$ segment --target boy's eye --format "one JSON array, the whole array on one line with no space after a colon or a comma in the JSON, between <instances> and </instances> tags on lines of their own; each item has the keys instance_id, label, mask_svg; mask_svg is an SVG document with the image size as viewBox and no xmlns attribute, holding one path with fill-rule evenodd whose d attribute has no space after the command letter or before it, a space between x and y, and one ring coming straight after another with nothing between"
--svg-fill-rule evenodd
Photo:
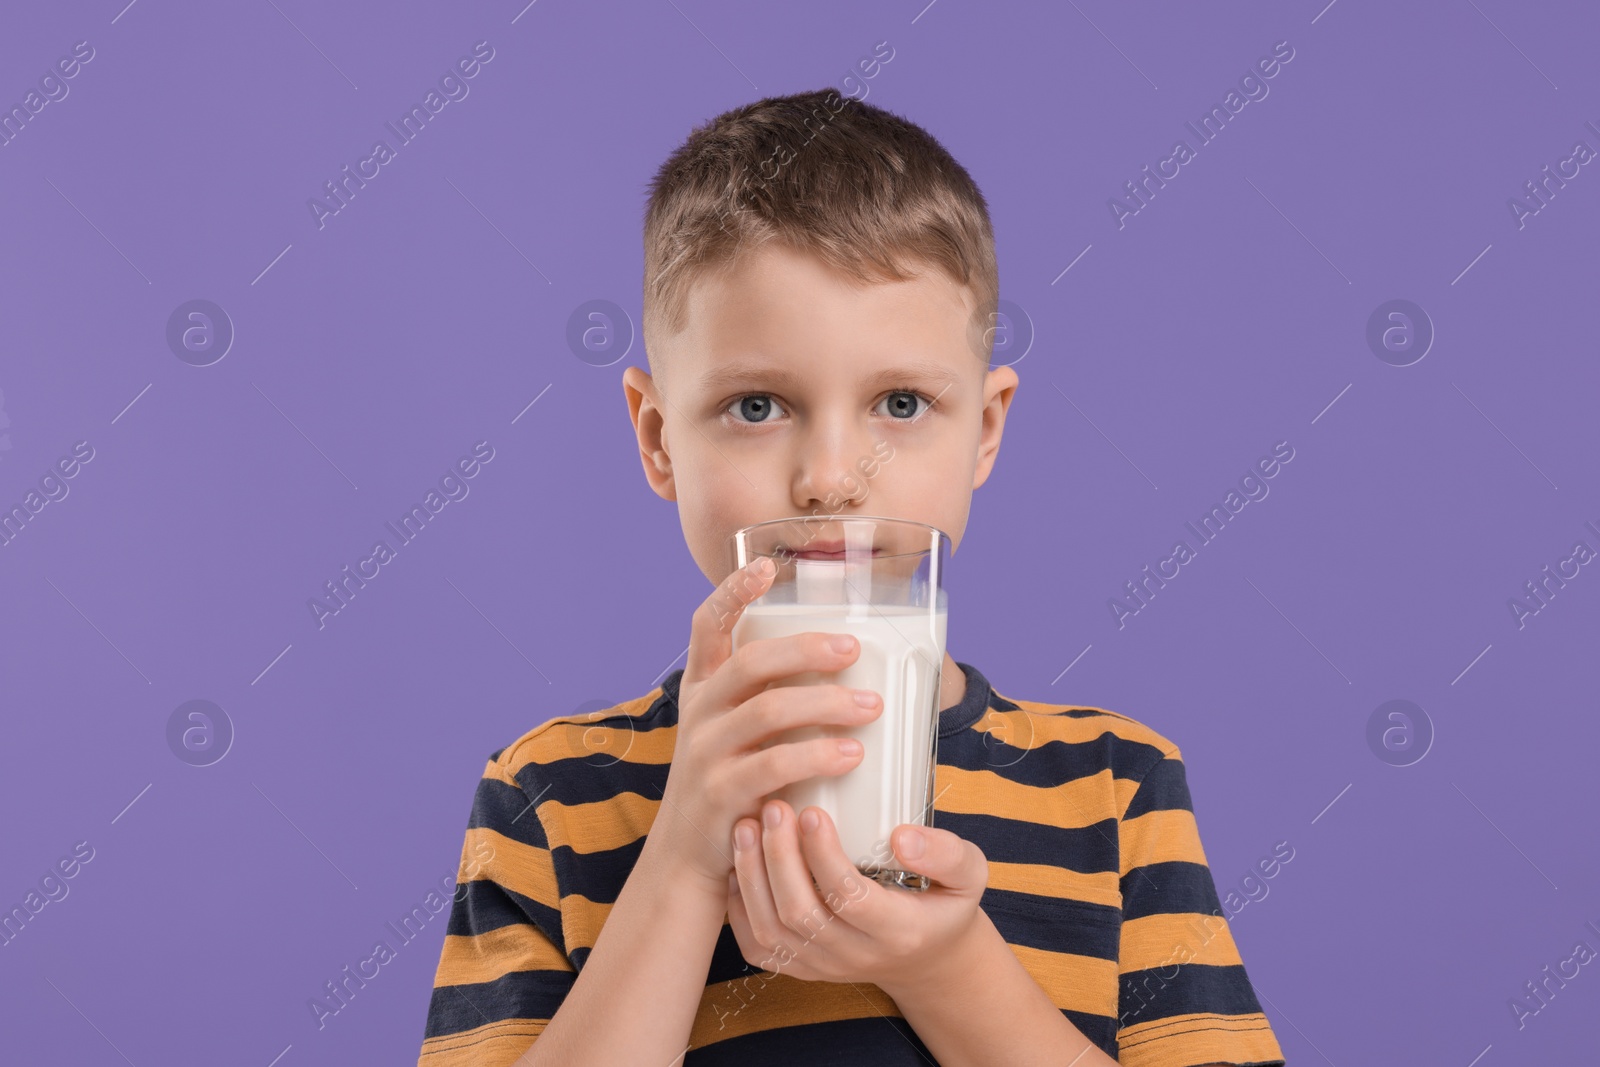
<instances>
[{"instance_id":1,"label":"boy's eye","mask_svg":"<svg viewBox=\"0 0 1600 1067\"><path fill-rule=\"evenodd\" d=\"M770 419L775 406L772 397L767 394L750 394L739 398L729 406L729 410L738 412L735 421L747 421L753 423L761 423Z\"/></svg>"},{"instance_id":2,"label":"boy's eye","mask_svg":"<svg viewBox=\"0 0 1600 1067\"><path fill-rule=\"evenodd\" d=\"M880 409L886 406L885 414L898 421L913 421L925 415L934 403L933 399L913 390L897 390L887 395L879 404ZM730 403L727 412L734 416L734 421L758 424L774 420L774 410L781 414L783 409L778 406L770 394L756 393L743 396ZM918 406L919 399L923 405L919 411Z\"/></svg>"}]
</instances>

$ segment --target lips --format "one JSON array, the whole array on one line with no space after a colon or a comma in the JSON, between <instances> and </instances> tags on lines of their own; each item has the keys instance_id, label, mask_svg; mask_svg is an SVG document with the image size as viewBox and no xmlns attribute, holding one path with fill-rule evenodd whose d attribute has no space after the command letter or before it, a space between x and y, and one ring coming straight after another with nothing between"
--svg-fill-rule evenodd
<instances>
[{"instance_id":1,"label":"lips","mask_svg":"<svg viewBox=\"0 0 1600 1067\"><path fill-rule=\"evenodd\" d=\"M810 560L846 560L846 553L843 541L834 542L823 542L796 553L796 558ZM875 547L868 550L858 550L858 555L877 555L881 551Z\"/></svg>"}]
</instances>

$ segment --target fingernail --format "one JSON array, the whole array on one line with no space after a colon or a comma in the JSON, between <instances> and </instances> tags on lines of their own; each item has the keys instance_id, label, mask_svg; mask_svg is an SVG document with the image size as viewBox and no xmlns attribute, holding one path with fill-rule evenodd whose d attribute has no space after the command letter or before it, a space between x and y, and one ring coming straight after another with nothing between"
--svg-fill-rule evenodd
<instances>
[{"instance_id":1,"label":"fingernail","mask_svg":"<svg viewBox=\"0 0 1600 1067\"><path fill-rule=\"evenodd\" d=\"M773 573L774 565L771 559L767 557L761 557L756 562L753 569L755 574L760 577L766 577Z\"/></svg>"},{"instance_id":2,"label":"fingernail","mask_svg":"<svg viewBox=\"0 0 1600 1067\"><path fill-rule=\"evenodd\" d=\"M775 803L766 806L763 812L763 821L765 826L770 829L775 828L781 823L781 812Z\"/></svg>"},{"instance_id":3,"label":"fingernail","mask_svg":"<svg viewBox=\"0 0 1600 1067\"><path fill-rule=\"evenodd\" d=\"M916 859L921 857L924 852L925 843L922 835L913 831L906 834L903 839L904 843L901 849L902 859Z\"/></svg>"},{"instance_id":4,"label":"fingernail","mask_svg":"<svg viewBox=\"0 0 1600 1067\"><path fill-rule=\"evenodd\" d=\"M832 648L836 651L842 653L847 653L853 649L855 644L855 640L853 636L846 634L841 634L833 637L830 642Z\"/></svg>"},{"instance_id":5,"label":"fingernail","mask_svg":"<svg viewBox=\"0 0 1600 1067\"><path fill-rule=\"evenodd\" d=\"M816 831L821 823L818 815L815 810L807 808L801 815L799 819L801 827L804 832L811 833Z\"/></svg>"},{"instance_id":6,"label":"fingernail","mask_svg":"<svg viewBox=\"0 0 1600 1067\"><path fill-rule=\"evenodd\" d=\"M868 690L855 690L853 695L855 703L863 707L873 707L877 705L878 698L875 692Z\"/></svg>"},{"instance_id":7,"label":"fingernail","mask_svg":"<svg viewBox=\"0 0 1600 1067\"><path fill-rule=\"evenodd\" d=\"M750 849L755 844L755 837L754 830L745 823L741 823L735 827L735 849L741 851Z\"/></svg>"}]
</instances>

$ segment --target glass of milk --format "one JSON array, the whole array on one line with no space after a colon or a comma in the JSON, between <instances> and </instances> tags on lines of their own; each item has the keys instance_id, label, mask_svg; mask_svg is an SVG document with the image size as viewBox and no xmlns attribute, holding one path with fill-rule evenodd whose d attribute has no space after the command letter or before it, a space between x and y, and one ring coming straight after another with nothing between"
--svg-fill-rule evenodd
<instances>
[{"instance_id":1,"label":"glass of milk","mask_svg":"<svg viewBox=\"0 0 1600 1067\"><path fill-rule=\"evenodd\" d=\"M813 516L766 521L738 530L730 539L735 569L763 556L772 559L778 570L767 592L746 607L731 631L733 649L748 641L808 632L849 633L859 639L860 653L854 663L837 672L804 672L776 682L771 686L833 683L878 692L885 707L876 719L860 726L814 726L788 730L762 746L824 736L855 737L865 750L857 765L841 775L823 775L793 783L770 794L788 802L797 813L812 804L826 811L835 823L843 848L863 874L879 882L924 891L928 878L902 869L889 844L890 832L899 824L932 825L941 672L946 648L947 602L943 581L950 550L949 537L931 525L877 516Z\"/></svg>"}]
</instances>

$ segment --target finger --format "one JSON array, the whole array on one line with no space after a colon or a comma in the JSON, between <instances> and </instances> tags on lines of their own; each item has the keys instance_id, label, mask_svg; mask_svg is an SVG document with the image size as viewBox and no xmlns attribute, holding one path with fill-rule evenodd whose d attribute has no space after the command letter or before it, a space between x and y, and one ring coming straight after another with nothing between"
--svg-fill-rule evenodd
<instances>
[{"instance_id":1,"label":"finger","mask_svg":"<svg viewBox=\"0 0 1600 1067\"><path fill-rule=\"evenodd\" d=\"M796 815L789 804L781 800L772 800L763 806L763 835L762 839L772 898L778 919L796 940L796 951L803 956L813 943L824 951L831 951L841 936L848 937L849 931L842 931L814 885L812 872L801 849Z\"/></svg>"},{"instance_id":2,"label":"finger","mask_svg":"<svg viewBox=\"0 0 1600 1067\"><path fill-rule=\"evenodd\" d=\"M729 785L739 795L759 797L772 793L785 786L811 777L840 775L860 764L864 751L859 741L851 738L825 737L778 743L738 758L729 772Z\"/></svg>"},{"instance_id":3,"label":"finger","mask_svg":"<svg viewBox=\"0 0 1600 1067\"><path fill-rule=\"evenodd\" d=\"M807 672L833 673L844 669L856 661L860 654L860 643L853 635L807 631L778 637L755 639L741 642L738 650L725 657L727 669L719 670L705 681L711 706L726 709L734 708L755 697L774 683Z\"/></svg>"},{"instance_id":4,"label":"finger","mask_svg":"<svg viewBox=\"0 0 1600 1067\"><path fill-rule=\"evenodd\" d=\"M786 731L805 726L859 727L878 718L883 712L882 698L875 691L854 689L848 686L824 683L808 685L782 685L760 692L734 709L721 725L720 732L732 751L745 752Z\"/></svg>"},{"instance_id":5,"label":"finger","mask_svg":"<svg viewBox=\"0 0 1600 1067\"><path fill-rule=\"evenodd\" d=\"M786 938L771 895L765 860L760 843L761 827L757 820L742 818L734 825L735 873L738 878L739 898L744 909L754 943L770 954L785 947L791 939ZM748 829L751 834L748 847L740 843L740 829Z\"/></svg>"},{"instance_id":6,"label":"finger","mask_svg":"<svg viewBox=\"0 0 1600 1067\"><path fill-rule=\"evenodd\" d=\"M884 893L874 892L875 884L860 872L855 862L844 850L833 819L824 809L812 806L799 813L801 847L824 903L834 915L843 932L862 938L869 936L862 932L873 927L873 915L881 911ZM805 816L814 811L817 816L815 829L805 829Z\"/></svg>"},{"instance_id":7,"label":"finger","mask_svg":"<svg viewBox=\"0 0 1600 1067\"><path fill-rule=\"evenodd\" d=\"M776 573L776 564L762 556L726 577L692 615L690 645L682 682L693 684L709 677L731 656L731 629L745 607L765 592Z\"/></svg>"},{"instance_id":8,"label":"finger","mask_svg":"<svg viewBox=\"0 0 1600 1067\"><path fill-rule=\"evenodd\" d=\"M902 869L927 876L940 885L977 894L988 884L988 864L983 852L974 844L947 830L901 823L891 834L891 846Z\"/></svg>"}]
</instances>

